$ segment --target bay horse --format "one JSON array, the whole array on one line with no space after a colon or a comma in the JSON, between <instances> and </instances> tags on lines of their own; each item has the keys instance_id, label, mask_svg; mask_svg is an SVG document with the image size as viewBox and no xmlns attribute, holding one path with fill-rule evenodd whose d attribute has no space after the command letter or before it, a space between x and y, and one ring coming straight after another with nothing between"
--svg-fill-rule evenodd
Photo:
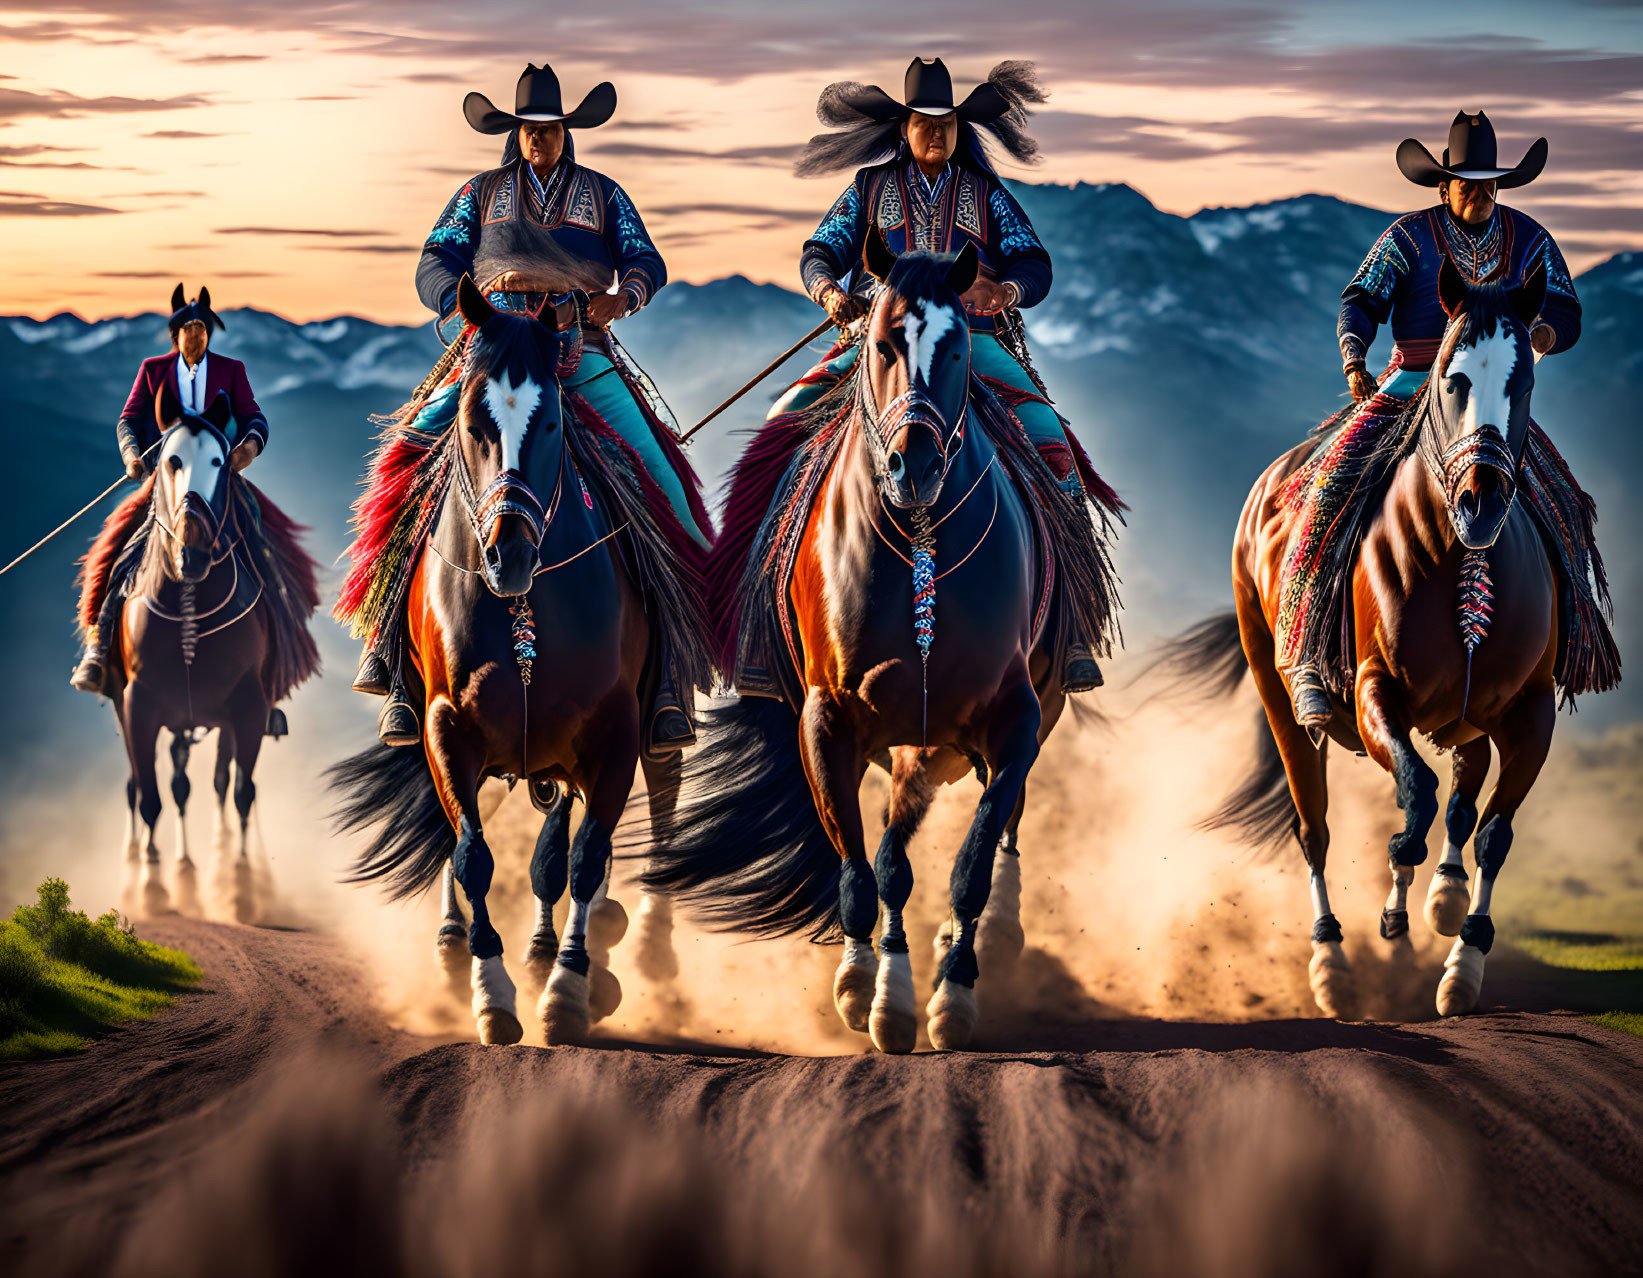
<instances>
[{"instance_id":1,"label":"bay horse","mask_svg":"<svg viewBox=\"0 0 1643 1278\"><path fill-rule=\"evenodd\" d=\"M231 768L239 835L231 866L217 867L230 887L235 918L248 923L256 916L248 835L256 793L254 774L272 707L318 668L318 653L304 623L318 603L313 564L297 543L297 527L232 471L226 428L232 411L224 393L199 416L184 410L169 388L155 408L163 433L152 476L110 523L124 530L146 513L151 528L121 611L109 690L129 759L127 857L134 863L139 855L138 820L146 827L145 908L155 913L170 903L161 878L156 829L162 803L156 772L157 737L161 727L171 732L172 794L177 811L179 893L184 910L199 912L197 873L187 847L185 816L191 789L186 767L196 734L218 729L214 786L218 802L218 856L230 855L227 804Z\"/></svg>"},{"instance_id":2,"label":"bay horse","mask_svg":"<svg viewBox=\"0 0 1643 1278\"><path fill-rule=\"evenodd\" d=\"M686 766L686 794L668 835L652 851L645 881L692 905L713 925L770 936L806 932L819 941L843 934L844 952L833 983L835 1004L847 1027L868 1033L881 1052L909 1052L916 1042L915 998L902 913L914 884L907 848L940 786L975 771L986 786L950 874L952 928L927 1011L929 1040L940 1049L967 1045L977 1020L978 950L1020 949L1018 830L1030 768L1065 704L1034 613L1044 586L1033 513L972 407L968 328L960 298L979 270L972 246L956 256L894 255L875 234L866 246L866 266L883 284L867 317L858 372L833 394L853 396L834 423L839 441L810 502L772 508L765 519L804 521L789 581L773 607L792 618L787 648L797 691L792 701L745 695L708 711L701 750ZM870 867L858 794L869 760L887 763L892 782L887 827ZM743 551L744 564L726 562L717 547L710 576L768 571ZM878 958L871 942L883 903Z\"/></svg>"},{"instance_id":3,"label":"bay horse","mask_svg":"<svg viewBox=\"0 0 1643 1278\"><path fill-rule=\"evenodd\" d=\"M444 913L437 944L442 961L467 968L478 1035L485 1045L518 1043L523 1034L500 937L486 908L495 862L483 834L479 790L487 777L523 778L544 820L529 867L537 921L524 955L526 972L542 989L537 1009L549 1044L577 1044L620 1000L620 987L601 960L627 928L626 913L606 896L613 838L641 760L640 696L653 674L652 628L643 606L641 574L625 554L621 534L643 515L638 508L611 509L620 494L596 481L592 427L568 415L558 379L567 344L575 339L528 315L497 311L466 276L457 289L459 310L473 330L461 369L460 408L433 459L450 473L405 598L411 695L423 697L425 733L421 747L373 746L331 769L341 829L381 828L355 865L356 880L387 878L396 896L412 895L443 879ZM681 760L642 756L654 829L663 826L677 794ZM562 946L551 913L568 884L572 902ZM666 902L645 901L640 918L667 922ZM586 812L572 842L569 816L578 798ZM457 895L459 886L472 913L465 921Z\"/></svg>"},{"instance_id":4,"label":"bay horse","mask_svg":"<svg viewBox=\"0 0 1643 1278\"><path fill-rule=\"evenodd\" d=\"M1338 699L1318 741L1298 724L1274 654L1279 575L1294 532L1297 504L1285 498L1285 485L1319 445L1316 437L1278 458L1254 484L1240 518L1231 563L1237 618L1213 619L1179 641L1172 658L1235 687L1243 657L1266 710L1257 771L1208 824L1236 826L1255 843L1293 832L1308 867L1314 911L1310 975L1315 1001L1326 1015L1351 1018L1357 990L1327 893L1326 752L1329 740L1370 757L1393 778L1405 825L1389 841L1392 887L1381 920L1381 935L1391 941L1408 933L1407 894L1438 811L1438 777L1413 749L1416 731L1454 757L1444 853L1426 900L1426 920L1439 935L1455 936L1435 998L1441 1016L1461 1014L1476 1006L1493 937L1490 896L1513 839L1512 820L1537 778L1552 739L1560 639L1558 566L1519 495L1535 363L1528 333L1545 297L1543 269L1516 288L1468 285L1446 260L1438 284L1449 322L1428 380L1377 447L1390 478L1351 567L1351 628L1356 664L1349 705ZM1500 775L1480 814L1478 802L1491 761L1491 742L1500 754ZM1468 895L1461 851L1475 832L1476 877Z\"/></svg>"}]
</instances>

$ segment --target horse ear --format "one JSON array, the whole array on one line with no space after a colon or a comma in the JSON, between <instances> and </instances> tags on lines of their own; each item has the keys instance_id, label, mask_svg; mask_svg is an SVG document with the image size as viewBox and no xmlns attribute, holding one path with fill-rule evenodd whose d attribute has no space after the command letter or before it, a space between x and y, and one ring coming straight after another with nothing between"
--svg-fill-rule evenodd
<instances>
[{"instance_id":1,"label":"horse ear","mask_svg":"<svg viewBox=\"0 0 1643 1278\"><path fill-rule=\"evenodd\" d=\"M183 284L179 281L174 290L171 299L171 310L174 312L183 308L186 304L186 297Z\"/></svg>"},{"instance_id":2,"label":"horse ear","mask_svg":"<svg viewBox=\"0 0 1643 1278\"><path fill-rule=\"evenodd\" d=\"M218 395L200 416L220 431L225 431L232 414L231 401L226 391L219 391Z\"/></svg>"},{"instance_id":3,"label":"horse ear","mask_svg":"<svg viewBox=\"0 0 1643 1278\"><path fill-rule=\"evenodd\" d=\"M1536 319L1540 316L1547 290L1547 274L1545 266L1542 262L1519 287L1509 290L1508 298L1514 312L1526 328L1532 327Z\"/></svg>"},{"instance_id":4,"label":"horse ear","mask_svg":"<svg viewBox=\"0 0 1643 1278\"><path fill-rule=\"evenodd\" d=\"M202 286L198 296L198 301L202 309L209 311L211 307L209 291L207 287Z\"/></svg>"},{"instance_id":5,"label":"horse ear","mask_svg":"<svg viewBox=\"0 0 1643 1278\"><path fill-rule=\"evenodd\" d=\"M163 383L160 395L156 398L155 412L156 422L163 432L183 416L183 408L173 385L172 379L168 376Z\"/></svg>"},{"instance_id":6,"label":"horse ear","mask_svg":"<svg viewBox=\"0 0 1643 1278\"><path fill-rule=\"evenodd\" d=\"M1446 255L1440 266L1438 280L1439 300L1447 316L1453 320L1466 298L1467 286L1464 278Z\"/></svg>"},{"instance_id":7,"label":"horse ear","mask_svg":"<svg viewBox=\"0 0 1643 1278\"><path fill-rule=\"evenodd\" d=\"M979 257L973 241L967 241L949 268L946 281L955 293L961 296L974 284L979 270Z\"/></svg>"},{"instance_id":8,"label":"horse ear","mask_svg":"<svg viewBox=\"0 0 1643 1278\"><path fill-rule=\"evenodd\" d=\"M864 243L864 264L869 274L882 283L887 281L897 261L897 256L890 248L877 225L873 225Z\"/></svg>"},{"instance_id":9,"label":"horse ear","mask_svg":"<svg viewBox=\"0 0 1643 1278\"><path fill-rule=\"evenodd\" d=\"M496 315L495 309L475 285L470 275L464 274L458 284L457 297L458 309L468 323L479 327Z\"/></svg>"}]
</instances>

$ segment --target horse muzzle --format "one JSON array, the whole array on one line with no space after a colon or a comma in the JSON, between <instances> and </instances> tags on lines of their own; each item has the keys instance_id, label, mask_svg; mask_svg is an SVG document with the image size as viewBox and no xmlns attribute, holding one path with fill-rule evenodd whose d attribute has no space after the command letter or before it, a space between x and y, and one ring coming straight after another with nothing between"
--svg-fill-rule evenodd
<instances>
[{"instance_id":1,"label":"horse muzzle","mask_svg":"<svg viewBox=\"0 0 1643 1278\"><path fill-rule=\"evenodd\" d=\"M1487 549L1498 539L1510 510L1516 491L1516 463L1506 442L1493 428L1485 427L1462 440L1446 460L1445 491L1451 524L1462 545L1471 550Z\"/></svg>"},{"instance_id":2,"label":"horse muzzle","mask_svg":"<svg viewBox=\"0 0 1643 1278\"><path fill-rule=\"evenodd\" d=\"M174 539L175 566L179 577L186 582L199 583L209 574L213 562L212 551L216 541L217 527L214 513L204 501L195 494L189 493L182 504L180 512L173 522L179 531Z\"/></svg>"},{"instance_id":3,"label":"horse muzzle","mask_svg":"<svg viewBox=\"0 0 1643 1278\"><path fill-rule=\"evenodd\" d=\"M931 505L938 499L945 479L948 461L940 422L924 415L903 416L887 435L882 480L884 496L892 504L902 509Z\"/></svg>"},{"instance_id":4,"label":"horse muzzle","mask_svg":"<svg viewBox=\"0 0 1643 1278\"><path fill-rule=\"evenodd\" d=\"M537 568L540 544L545 528L545 513L540 502L522 477L511 471L498 476L487 488L480 502L478 516L480 537L483 550L483 573L487 586L498 596L513 597L529 592Z\"/></svg>"}]
</instances>

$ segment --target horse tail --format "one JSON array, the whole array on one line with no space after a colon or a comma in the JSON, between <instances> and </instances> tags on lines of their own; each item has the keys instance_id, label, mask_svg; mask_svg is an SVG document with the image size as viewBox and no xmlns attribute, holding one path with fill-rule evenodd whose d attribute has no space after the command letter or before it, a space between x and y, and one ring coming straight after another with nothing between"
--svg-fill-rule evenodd
<instances>
[{"instance_id":1,"label":"horse tail","mask_svg":"<svg viewBox=\"0 0 1643 1278\"><path fill-rule=\"evenodd\" d=\"M1275 847L1294 832L1299 820L1282 758L1264 711L1257 712L1255 763L1247 776L1213 813L1198 822L1198 828L1235 830L1242 842L1255 849ZM1169 691L1194 693L1210 697L1224 697L1236 690L1248 668L1236 612L1229 611L1213 615L1164 645L1149 668L1162 676Z\"/></svg>"},{"instance_id":2,"label":"horse tail","mask_svg":"<svg viewBox=\"0 0 1643 1278\"><path fill-rule=\"evenodd\" d=\"M785 701L749 696L708 710L704 718L703 745L687 768L684 788L670 834L651 849L643 884L681 900L715 930L742 931L769 938L804 933L817 942L838 938L841 859L821 824L801 760L798 716Z\"/></svg>"},{"instance_id":3,"label":"horse tail","mask_svg":"<svg viewBox=\"0 0 1643 1278\"><path fill-rule=\"evenodd\" d=\"M326 774L330 786L340 797L333 818L339 833L377 828L373 840L353 862L348 881L386 880L393 900L417 894L436 882L455 849L456 838L443 809L424 750L374 745L332 766Z\"/></svg>"}]
</instances>

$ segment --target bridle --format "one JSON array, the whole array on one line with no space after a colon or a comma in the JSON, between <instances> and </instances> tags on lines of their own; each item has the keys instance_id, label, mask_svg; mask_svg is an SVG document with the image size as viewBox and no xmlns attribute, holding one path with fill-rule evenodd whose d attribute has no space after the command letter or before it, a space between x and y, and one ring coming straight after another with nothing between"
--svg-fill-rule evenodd
<instances>
[{"instance_id":1,"label":"bridle","mask_svg":"<svg viewBox=\"0 0 1643 1278\"><path fill-rule=\"evenodd\" d=\"M1487 465L1504 475L1507 488L1506 505L1509 511L1516 498L1522 462L1521 454L1514 454L1508 441L1494 424L1485 424L1440 449L1435 438L1437 383L1442 379L1436 362L1428 381L1427 401L1422 411L1425 417L1418 435L1417 448L1432 478L1439 488L1449 509L1454 510L1463 479L1474 466ZM1438 360L1446 370L1456 346L1447 340L1440 349Z\"/></svg>"},{"instance_id":2,"label":"bridle","mask_svg":"<svg viewBox=\"0 0 1643 1278\"><path fill-rule=\"evenodd\" d=\"M211 501L191 491L185 493L181 503L184 519L191 513L201 518L211 533L211 540L203 550L208 554L210 566L214 567L232 554L239 540L238 527L231 527ZM156 526L179 550L200 548L187 548L171 522L173 502L164 499L164 486L157 476L155 492ZM226 437L207 422L202 430L194 430L196 434L209 432L222 448L225 463L218 480L219 492L231 481L231 452ZM181 422L168 429L167 435L184 427Z\"/></svg>"},{"instance_id":3,"label":"bridle","mask_svg":"<svg viewBox=\"0 0 1643 1278\"><path fill-rule=\"evenodd\" d=\"M875 406L869 368L864 366L857 380L859 413L876 483L897 478L890 472L888 440L903 424L909 422L927 428L934 437L942 465L942 478L944 482L954 457L962 447L968 402L967 388L955 423L950 425L940 407L926 392L912 385L879 410ZM863 328L863 360L867 360L866 335L872 325L870 316Z\"/></svg>"}]
</instances>

